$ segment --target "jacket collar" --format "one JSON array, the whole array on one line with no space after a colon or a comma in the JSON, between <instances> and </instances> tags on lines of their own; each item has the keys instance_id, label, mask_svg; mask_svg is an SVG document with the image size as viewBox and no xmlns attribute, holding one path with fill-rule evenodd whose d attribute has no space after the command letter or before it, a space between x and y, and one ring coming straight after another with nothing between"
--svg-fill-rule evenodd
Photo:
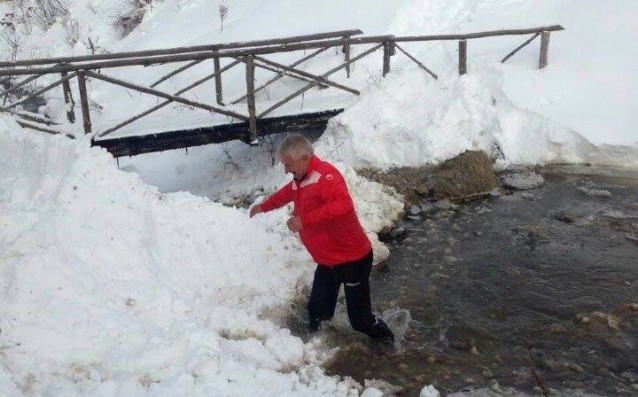
<instances>
[{"instance_id":1,"label":"jacket collar","mask_svg":"<svg viewBox=\"0 0 638 397\"><path fill-rule=\"evenodd\" d=\"M304 181L307 180L310 175L315 171L318 166L322 161L320 158L315 155L314 154L311 158L307 169L301 180L297 180L293 178L294 185L295 184L300 184Z\"/></svg>"}]
</instances>

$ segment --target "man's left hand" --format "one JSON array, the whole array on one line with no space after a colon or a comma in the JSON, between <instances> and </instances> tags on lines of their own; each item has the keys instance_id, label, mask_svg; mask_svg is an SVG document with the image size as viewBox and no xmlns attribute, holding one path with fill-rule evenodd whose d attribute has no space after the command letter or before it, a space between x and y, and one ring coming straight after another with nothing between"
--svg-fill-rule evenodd
<instances>
[{"instance_id":1,"label":"man's left hand","mask_svg":"<svg viewBox=\"0 0 638 397\"><path fill-rule=\"evenodd\" d=\"M303 228L303 225L300 217L296 216L295 216L288 219L287 224L288 227L291 232L297 232Z\"/></svg>"}]
</instances>

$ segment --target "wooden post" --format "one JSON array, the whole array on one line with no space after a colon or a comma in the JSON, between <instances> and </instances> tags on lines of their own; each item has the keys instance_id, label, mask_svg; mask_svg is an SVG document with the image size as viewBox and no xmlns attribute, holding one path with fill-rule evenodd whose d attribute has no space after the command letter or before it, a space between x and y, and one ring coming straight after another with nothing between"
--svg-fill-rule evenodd
<instances>
[{"instance_id":1,"label":"wooden post","mask_svg":"<svg viewBox=\"0 0 638 397\"><path fill-rule=\"evenodd\" d=\"M75 119L74 106L75 104L73 99L71 90L69 80L65 80L62 84L64 96L65 104L67 104L67 118L70 123L75 123ZM63 79L67 77L68 73L65 71L60 73ZM69 107L69 103L71 104Z\"/></svg>"},{"instance_id":2,"label":"wooden post","mask_svg":"<svg viewBox=\"0 0 638 397\"><path fill-rule=\"evenodd\" d=\"M351 47L350 43L346 43L343 45L344 61L344 62L348 62L350 59ZM346 74L348 79L350 76L351 70L351 66L352 65L348 64L345 69L346 69ZM349 36L344 36L345 39L349 39L351 36L347 35Z\"/></svg>"},{"instance_id":3,"label":"wooden post","mask_svg":"<svg viewBox=\"0 0 638 397\"><path fill-rule=\"evenodd\" d=\"M467 73L467 40L459 40L459 75L463 75Z\"/></svg>"},{"instance_id":4,"label":"wooden post","mask_svg":"<svg viewBox=\"0 0 638 397\"><path fill-rule=\"evenodd\" d=\"M254 72L255 70L254 59L253 55L249 55L245 57L246 71L247 99L248 108L249 116L249 143L253 144L257 139L256 113L255 102Z\"/></svg>"},{"instance_id":5,"label":"wooden post","mask_svg":"<svg viewBox=\"0 0 638 397\"><path fill-rule=\"evenodd\" d=\"M539 62L539 69L541 69L547 66L548 64L548 51L550 36L550 32L548 31L543 31L541 34L541 44Z\"/></svg>"},{"instance_id":6,"label":"wooden post","mask_svg":"<svg viewBox=\"0 0 638 397\"><path fill-rule=\"evenodd\" d=\"M214 61L214 72L216 73L215 78L216 100L218 105L224 106L223 100L222 81L222 74L220 71L221 67L220 66L220 58L215 56Z\"/></svg>"},{"instance_id":7,"label":"wooden post","mask_svg":"<svg viewBox=\"0 0 638 397\"><path fill-rule=\"evenodd\" d=\"M391 68L390 65L390 57L394 55L395 53L394 42L389 41L385 41L383 45L384 52L383 59L383 77L384 77L389 73Z\"/></svg>"},{"instance_id":8,"label":"wooden post","mask_svg":"<svg viewBox=\"0 0 638 397\"><path fill-rule=\"evenodd\" d=\"M86 84L85 71L80 69L77 73L79 90L80 92L81 105L83 118L84 128L85 134L91 133L91 123L89 109L88 97L87 93Z\"/></svg>"}]
</instances>

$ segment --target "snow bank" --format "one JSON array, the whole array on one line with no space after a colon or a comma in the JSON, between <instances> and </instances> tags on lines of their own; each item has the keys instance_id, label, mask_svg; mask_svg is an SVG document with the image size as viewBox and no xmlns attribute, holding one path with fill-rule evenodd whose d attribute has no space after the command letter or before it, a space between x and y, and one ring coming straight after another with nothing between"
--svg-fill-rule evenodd
<instances>
[{"instance_id":1,"label":"snow bank","mask_svg":"<svg viewBox=\"0 0 638 397\"><path fill-rule=\"evenodd\" d=\"M266 313L284 313L298 283L307 281L310 260L297 241L282 229L286 226L274 216L257 223L241 211L184 193L164 195L142 183L138 176L118 171L109 155L61 137L52 137L24 131L3 115L0 119L0 211L3 215L0 225L0 322L3 365L0 374L0 391L15 396L17 390L29 395L167 396L172 395L346 395L354 393L353 384L324 376L318 366L319 359L315 343L305 344L280 327Z\"/></svg>"},{"instance_id":2,"label":"snow bank","mask_svg":"<svg viewBox=\"0 0 638 397\"><path fill-rule=\"evenodd\" d=\"M593 145L577 133L538 114L514 105L502 89L498 71L488 68L490 70L476 70L475 75L445 76L436 81L419 70L409 69L391 74L363 95L341 115L332 119L318 146L319 153L362 167L378 167L384 169L400 166L416 166L444 161L466 150L483 150L499 160L500 165L519 164L540 164L552 162L600 163L638 168L638 150L629 146Z\"/></svg>"}]
</instances>

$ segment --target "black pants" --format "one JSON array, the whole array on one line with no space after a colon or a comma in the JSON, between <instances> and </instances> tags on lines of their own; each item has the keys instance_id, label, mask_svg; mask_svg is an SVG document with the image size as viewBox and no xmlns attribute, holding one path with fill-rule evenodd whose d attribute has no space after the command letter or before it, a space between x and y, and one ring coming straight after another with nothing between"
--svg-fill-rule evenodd
<instances>
[{"instance_id":1,"label":"black pants","mask_svg":"<svg viewBox=\"0 0 638 397\"><path fill-rule=\"evenodd\" d=\"M308 303L309 325L311 331L317 330L321 321L330 320L334 314L340 286L344 284L348 316L351 324L354 329L367 335L373 339L384 341L394 341L394 336L386 324L372 313L371 307L369 277L373 260L373 254L372 249L365 257L360 260L330 267L321 265L317 266L314 277L310 298Z\"/></svg>"}]
</instances>

